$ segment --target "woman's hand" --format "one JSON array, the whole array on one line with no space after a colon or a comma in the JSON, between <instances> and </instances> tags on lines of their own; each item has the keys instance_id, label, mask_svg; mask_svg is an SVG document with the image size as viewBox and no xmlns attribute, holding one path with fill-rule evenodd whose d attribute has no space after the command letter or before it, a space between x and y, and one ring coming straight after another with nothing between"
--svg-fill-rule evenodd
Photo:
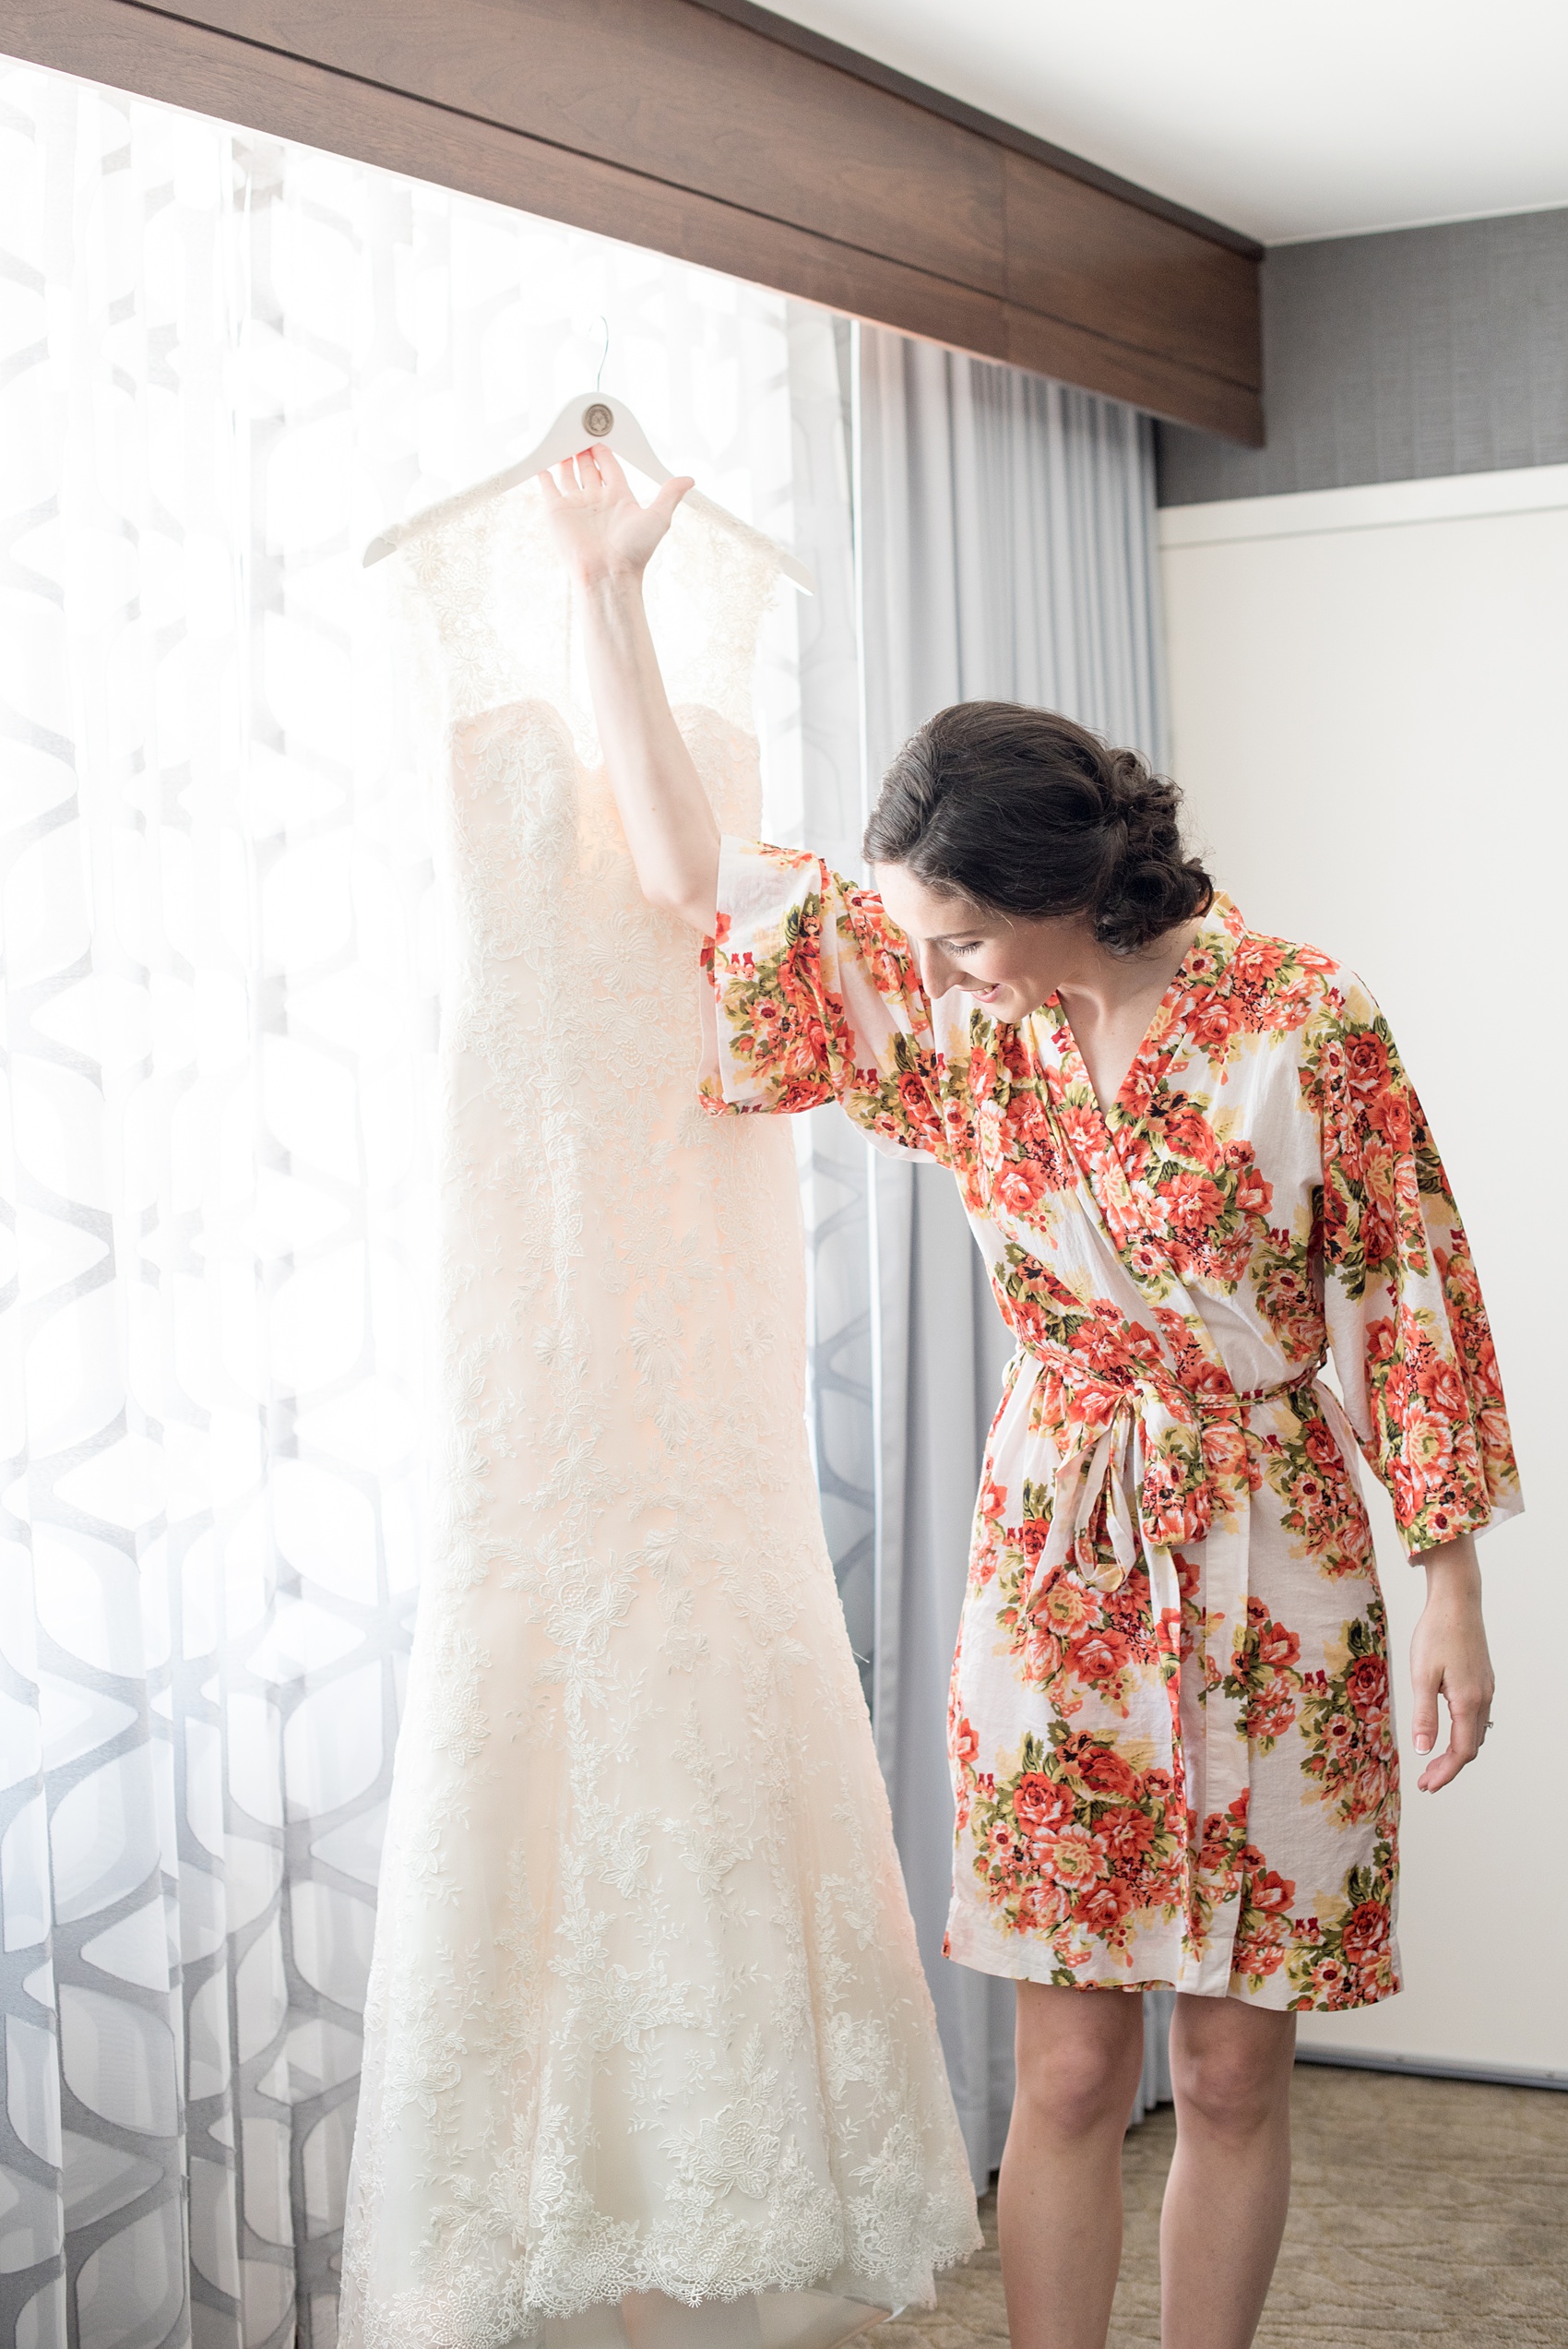
<instances>
[{"instance_id":1,"label":"woman's hand","mask_svg":"<svg viewBox=\"0 0 1568 2349\"><path fill-rule=\"evenodd\" d=\"M588 588L616 579L639 580L648 560L669 529L676 507L694 484L690 478L675 478L665 483L646 507L638 502L612 450L602 446L587 448L554 470L539 475L556 544L576 579Z\"/></svg>"},{"instance_id":2,"label":"woman's hand","mask_svg":"<svg viewBox=\"0 0 1568 2349\"><path fill-rule=\"evenodd\" d=\"M1471 1536L1463 1535L1423 1555L1428 1579L1428 1599L1412 1638L1413 1737L1417 1752L1432 1756L1417 1783L1422 1791L1435 1791L1450 1783L1479 1752L1490 1724L1494 1682L1482 1616L1479 1570ZM1439 1732L1439 1694L1449 1708L1449 1747L1440 1754L1433 1754Z\"/></svg>"}]
</instances>

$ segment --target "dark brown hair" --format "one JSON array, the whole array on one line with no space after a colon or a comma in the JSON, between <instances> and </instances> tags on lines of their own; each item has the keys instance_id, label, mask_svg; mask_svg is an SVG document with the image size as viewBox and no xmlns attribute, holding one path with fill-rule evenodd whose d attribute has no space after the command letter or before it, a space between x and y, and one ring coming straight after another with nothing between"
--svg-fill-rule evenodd
<instances>
[{"instance_id":1,"label":"dark brown hair","mask_svg":"<svg viewBox=\"0 0 1568 2349\"><path fill-rule=\"evenodd\" d=\"M1007 703L972 700L945 709L922 726L892 761L866 829L863 854L873 864L898 864L937 893L963 896L983 910L1027 917L1083 915L1098 941L1113 951L1133 952L1210 906L1214 885L1201 864L1184 854L1179 823L1180 793L1133 750L1111 748L1101 738L1057 713Z\"/></svg>"}]
</instances>

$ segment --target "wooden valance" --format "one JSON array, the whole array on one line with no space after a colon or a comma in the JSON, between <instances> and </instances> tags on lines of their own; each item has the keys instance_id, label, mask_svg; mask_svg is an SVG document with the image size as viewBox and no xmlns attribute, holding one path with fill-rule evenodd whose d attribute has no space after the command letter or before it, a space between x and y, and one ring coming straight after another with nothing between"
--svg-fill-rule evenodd
<instances>
[{"instance_id":1,"label":"wooden valance","mask_svg":"<svg viewBox=\"0 0 1568 2349\"><path fill-rule=\"evenodd\" d=\"M671 254L914 334L1050 375L1253 446L1263 442L1258 245L742 0L0 0L0 51Z\"/></svg>"}]
</instances>

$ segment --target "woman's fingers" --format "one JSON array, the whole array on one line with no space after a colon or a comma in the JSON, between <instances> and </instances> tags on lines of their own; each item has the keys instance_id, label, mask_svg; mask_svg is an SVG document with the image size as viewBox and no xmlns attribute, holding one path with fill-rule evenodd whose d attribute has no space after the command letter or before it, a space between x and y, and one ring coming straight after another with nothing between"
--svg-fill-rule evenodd
<instances>
[{"instance_id":1,"label":"woman's fingers","mask_svg":"<svg viewBox=\"0 0 1568 2349\"><path fill-rule=\"evenodd\" d=\"M1449 1696L1450 1723L1450 1750L1458 1754L1461 1765L1476 1758L1485 1735L1487 1705L1481 1692L1473 1689Z\"/></svg>"},{"instance_id":2,"label":"woman's fingers","mask_svg":"<svg viewBox=\"0 0 1568 2349\"><path fill-rule=\"evenodd\" d=\"M659 488L652 503L652 508L660 518L664 526L668 528L676 508L695 484L693 477L673 477Z\"/></svg>"},{"instance_id":3,"label":"woman's fingers","mask_svg":"<svg viewBox=\"0 0 1568 2349\"><path fill-rule=\"evenodd\" d=\"M1440 1727L1438 1699L1441 1675L1437 1672L1425 1669L1417 1658L1412 1657L1412 1695L1413 1699L1412 1733L1416 1751L1420 1754L1430 1753L1436 1745Z\"/></svg>"},{"instance_id":4,"label":"woman's fingers","mask_svg":"<svg viewBox=\"0 0 1568 2349\"><path fill-rule=\"evenodd\" d=\"M585 447L538 477L555 502L613 505L637 502L614 452L600 443ZM647 510L659 513L666 527L677 506L695 484L692 477L673 477L658 491Z\"/></svg>"},{"instance_id":5,"label":"woman's fingers","mask_svg":"<svg viewBox=\"0 0 1568 2349\"><path fill-rule=\"evenodd\" d=\"M1434 1756L1417 1782L1421 1791L1435 1791L1449 1783L1479 1755L1490 1725L1491 1688L1476 1688L1452 1692L1443 1691L1448 1704L1450 1725L1449 1744L1443 1752ZM1416 1744L1421 1750L1419 1730ZM1435 1698L1432 1710L1435 1721Z\"/></svg>"},{"instance_id":6,"label":"woman's fingers","mask_svg":"<svg viewBox=\"0 0 1568 2349\"><path fill-rule=\"evenodd\" d=\"M559 503L581 502L585 492L591 493L602 486L593 461L595 452L589 448L561 460L554 468L544 469L537 477L547 495Z\"/></svg>"}]
</instances>

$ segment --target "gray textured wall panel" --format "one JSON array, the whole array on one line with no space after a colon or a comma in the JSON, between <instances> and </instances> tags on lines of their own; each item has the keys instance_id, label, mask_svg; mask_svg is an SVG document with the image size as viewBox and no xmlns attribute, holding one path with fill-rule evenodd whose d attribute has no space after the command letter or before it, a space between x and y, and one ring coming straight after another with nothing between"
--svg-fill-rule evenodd
<instances>
[{"instance_id":1,"label":"gray textured wall panel","mask_svg":"<svg viewBox=\"0 0 1568 2349\"><path fill-rule=\"evenodd\" d=\"M1262 268L1266 447L1247 450L1191 428L1162 424L1158 435L1160 503L1171 505L1568 461L1568 209L1273 248Z\"/></svg>"}]
</instances>

